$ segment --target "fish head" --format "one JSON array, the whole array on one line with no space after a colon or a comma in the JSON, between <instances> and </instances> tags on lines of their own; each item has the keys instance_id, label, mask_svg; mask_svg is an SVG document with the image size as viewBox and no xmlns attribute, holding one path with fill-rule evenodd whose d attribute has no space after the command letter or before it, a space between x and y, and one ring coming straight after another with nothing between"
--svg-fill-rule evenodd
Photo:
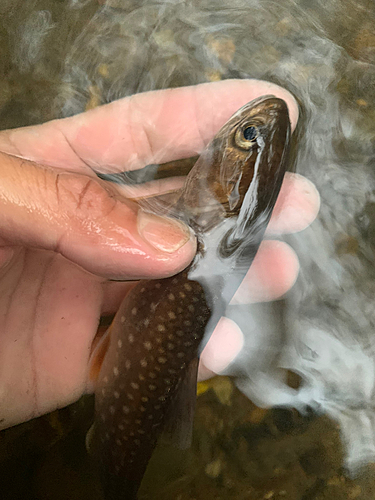
<instances>
[{"instance_id":1,"label":"fish head","mask_svg":"<svg viewBox=\"0 0 375 500\"><path fill-rule=\"evenodd\" d=\"M275 97L264 97L251 102L239 110L226 125L222 128L213 141L213 148L218 152L216 161L220 166L220 170L215 172L216 179L213 183L213 189L217 198L225 208L227 216L238 215L245 200L246 195L257 179L257 203L260 207L264 198L269 199L269 193L270 185L274 184L274 178L283 162L283 158L290 133L290 126L288 110L285 101Z\"/></svg>"},{"instance_id":2,"label":"fish head","mask_svg":"<svg viewBox=\"0 0 375 500\"><path fill-rule=\"evenodd\" d=\"M231 217L239 217L241 212L245 211L247 220L254 220L258 215L269 207L271 212L282 182L289 145L290 131L290 122L287 104L282 99L272 96L265 96L249 102L231 117L215 136L203 152L188 177L180 199L180 205L188 215L187 222L199 232L204 232L217 224L219 219Z\"/></svg>"},{"instance_id":3,"label":"fish head","mask_svg":"<svg viewBox=\"0 0 375 500\"><path fill-rule=\"evenodd\" d=\"M179 201L179 209L185 222L193 228L198 238L198 252L193 265L204 266L203 274L212 274L212 267L222 274L237 267L249 267L261 242L279 192L287 165L291 129L287 104L282 99L272 96L266 96L251 101L238 110L223 126L204 150L188 176ZM202 264L201 260L203 255L207 256Z\"/></svg>"}]
</instances>

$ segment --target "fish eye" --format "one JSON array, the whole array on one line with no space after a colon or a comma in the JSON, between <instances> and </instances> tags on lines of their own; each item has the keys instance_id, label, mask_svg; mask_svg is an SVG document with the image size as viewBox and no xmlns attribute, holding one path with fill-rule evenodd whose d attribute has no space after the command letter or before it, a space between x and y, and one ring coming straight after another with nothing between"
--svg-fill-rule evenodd
<instances>
[{"instance_id":1,"label":"fish eye","mask_svg":"<svg viewBox=\"0 0 375 500\"><path fill-rule=\"evenodd\" d=\"M243 149L248 150L252 147L255 141L258 136L258 130L256 126L247 124L238 128L235 134L235 141L237 146Z\"/></svg>"}]
</instances>

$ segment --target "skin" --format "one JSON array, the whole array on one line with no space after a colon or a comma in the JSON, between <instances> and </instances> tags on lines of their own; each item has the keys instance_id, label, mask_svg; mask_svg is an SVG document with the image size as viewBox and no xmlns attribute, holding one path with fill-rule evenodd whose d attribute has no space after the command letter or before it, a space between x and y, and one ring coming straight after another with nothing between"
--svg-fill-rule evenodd
<instances>
[{"instance_id":1,"label":"skin","mask_svg":"<svg viewBox=\"0 0 375 500\"><path fill-rule=\"evenodd\" d=\"M231 114L245 103L261 95L272 94L282 98L288 103L293 128L299 115L293 97L283 89L265 82L234 80L184 88L139 94L67 119L49 122L42 125L0 132L0 325L0 426L5 427L22 422L73 402L88 390L89 357L100 315L115 311L129 288L128 283L108 282L108 278L129 279L166 277L184 269L195 253L195 241L186 228L154 216L146 216L129 203L128 197L161 192L177 185L158 183L147 187L147 193L128 191L98 180L94 171L115 172L140 168L149 163L163 162L198 154ZM292 249L283 243L269 240L263 243L250 271L235 297L236 301L272 300L281 296L293 285L298 273L298 261ZM299 231L313 221L319 208L319 195L312 184L301 176L288 175L285 180L268 230L269 234ZM210 376L214 367L210 361L219 354L228 364L240 347L240 335L235 327L221 322L201 358L200 377Z\"/></svg>"}]
</instances>

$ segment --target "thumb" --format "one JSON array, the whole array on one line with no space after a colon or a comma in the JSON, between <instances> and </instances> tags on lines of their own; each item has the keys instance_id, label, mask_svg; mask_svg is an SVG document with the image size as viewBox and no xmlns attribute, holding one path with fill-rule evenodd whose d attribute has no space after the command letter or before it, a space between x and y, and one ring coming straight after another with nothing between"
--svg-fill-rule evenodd
<instances>
[{"instance_id":1,"label":"thumb","mask_svg":"<svg viewBox=\"0 0 375 500\"><path fill-rule=\"evenodd\" d=\"M195 253L196 243L188 228L178 221L161 217L143 212L136 204L123 198L108 184L94 177L54 169L12 156L0 152L0 238L7 246L20 245L56 251L89 271L109 278L126 279L136 279L146 277L162 277L171 275L186 267Z\"/></svg>"}]
</instances>

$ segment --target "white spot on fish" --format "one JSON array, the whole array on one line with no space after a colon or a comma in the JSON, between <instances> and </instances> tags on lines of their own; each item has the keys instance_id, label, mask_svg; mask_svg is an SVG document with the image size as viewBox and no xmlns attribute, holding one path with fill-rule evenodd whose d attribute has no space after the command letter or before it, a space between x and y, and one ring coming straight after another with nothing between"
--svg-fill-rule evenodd
<instances>
[{"instance_id":1,"label":"white spot on fish","mask_svg":"<svg viewBox=\"0 0 375 500\"><path fill-rule=\"evenodd\" d=\"M138 377L140 381L144 381L145 379L145 377L141 374L139 374Z\"/></svg>"},{"instance_id":2,"label":"white spot on fish","mask_svg":"<svg viewBox=\"0 0 375 500\"><path fill-rule=\"evenodd\" d=\"M188 310L191 312L194 312L195 309L193 305L189 304L188 306Z\"/></svg>"},{"instance_id":3,"label":"white spot on fish","mask_svg":"<svg viewBox=\"0 0 375 500\"><path fill-rule=\"evenodd\" d=\"M149 352L152 348L152 343L149 341L145 341L143 345L144 345L145 349L149 350Z\"/></svg>"},{"instance_id":4,"label":"white spot on fish","mask_svg":"<svg viewBox=\"0 0 375 500\"><path fill-rule=\"evenodd\" d=\"M162 324L158 324L157 326L157 330L160 332L164 332L166 329L164 325Z\"/></svg>"},{"instance_id":5,"label":"white spot on fish","mask_svg":"<svg viewBox=\"0 0 375 500\"><path fill-rule=\"evenodd\" d=\"M169 311L168 313L168 317L171 319L175 319L176 317L175 313L173 311Z\"/></svg>"},{"instance_id":6,"label":"white spot on fish","mask_svg":"<svg viewBox=\"0 0 375 500\"><path fill-rule=\"evenodd\" d=\"M149 420L152 420L153 419L153 415L151 414L149 414L148 417Z\"/></svg>"},{"instance_id":7,"label":"white spot on fish","mask_svg":"<svg viewBox=\"0 0 375 500\"><path fill-rule=\"evenodd\" d=\"M179 279L175 278L172 280L172 284L176 285L177 283L178 285L178 280Z\"/></svg>"},{"instance_id":8,"label":"white spot on fish","mask_svg":"<svg viewBox=\"0 0 375 500\"><path fill-rule=\"evenodd\" d=\"M175 299L174 293L173 295L171 292L168 296L168 298L170 301L174 301Z\"/></svg>"},{"instance_id":9,"label":"white spot on fish","mask_svg":"<svg viewBox=\"0 0 375 500\"><path fill-rule=\"evenodd\" d=\"M115 412L115 408L112 404L109 408L110 413L113 415Z\"/></svg>"},{"instance_id":10,"label":"white spot on fish","mask_svg":"<svg viewBox=\"0 0 375 500\"><path fill-rule=\"evenodd\" d=\"M135 383L136 382L131 382L130 384L133 389L139 389L139 384Z\"/></svg>"},{"instance_id":11,"label":"white spot on fish","mask_svg":"<svg viewBox=\"0 0 375 500\"><path fill-rule=\"evenodd\" d=\"M119 423L118 428L120 431L124 431L125 429L124 425L120 424Z\"/></svg>"},{"instance_id":12,"label":"white spot on fish","mask_svg":"<svg viewBox=\"0 0 375 500\"><path fill-rule=\"evenodd\" d=\"M193 345L193 342L189 341L185 342L182 344L186 347L189 347Z\"/></svg>"},{"instance_id":13,"label":"white spot on fish","mask_svg":"<svg viewBox=\"0 0 375 500\"><path fill-rule=\"evenodd\" d=\"M115 391L114 392L114 397L117 399L119 399L120 396L119 392Z\"/></svg>"},{"instance_id":14,"label":"white spot on fish","mask_svg":"<svg viewBox=\"0 0 375 500\"><path fill-rule=\"evenodd\" d=\"M148 402L149 398L147 397L141 397L141 401L144 402Z\"/></svg>"},{"instance_id":15,"label":"white spot on fish","mask_svg":"<svg viewBox=\"0 0 375 500\"><path fill-rule=\"evenodd\" d=\"M192 296L192 300L195 304L196 303L199 301L198 297L194 296L193 298Z\"/></svg>"},{"instance_id":16,"label":"white spot on fish","mask_svg":"<svg viewBox=\"0 0 375 500\"><path fill-rule=\"evenodd\" d=\"M170 385L171 384L171 380L169 379L164 379L164 383L167 385Z\"/></svg>"},{"instance_id":17,"label":"white spot on fish","mask_svg":"<svg viewBox=\"0 0 375 500\"><path fill-rule=\"evenodd\" d=\"M165 364L167 362L167 358L163 357L158 357L158 362L161 364Z\"/></svg>"},{"instance_id":18,"label":"white spot on fish","mask_svg":"<svg viewBox=\"0 0 375 500\"><path fill-rule=\"evenodd\" d=\"M131 361L128 359L126 360L125 361L125 365L126 369L130 369L131 365Z\"/></svg>"},{"instance_id":19,"label":"white spot on fish","mask_svg":"<svg viewBox=\"0 0 375 500\"><path fill-rule=\"evenodd\" d=\"M156 378L156 374L153 372L149 372L149 374L148 374L151 379L152 377L152 379Z\"/></svg>"},{"instance_id":20,"label":"white spot on fish","mask_svg":"<svg viewBox=\"0 0 375 500\"><path fill-rule=\"evenodd\" d=\"M148 388L152 391L156 389L156 386L152 384L149 384Z\"/></svg>"},{"instance_id":21,"label":"white spot on fish","mask_svg":"<svg viewBox=\"0 0 375 500\"><path fill-rule=\"evenodd\" d=\"M138 308L134 307L131 312L132 312L132 315L136 315L137 313L137 309Z\"/></svg>"},{"instance_id":22,"label":"white spot on fish","mask_svg":"<svg viewBox=\"0 0 375 500\"><path fill-rule=\"evenodd\" d=\"M123 323L125 322L125 316L121 316L120 322Z\"/></svg>"},{"instance_id":23,"label":"white spot on fish","mask_svg":"<svg viewBox=\"0 0 375 500\"><path fill-rule=\"evenodd\" d=\"M121 447L122 443L120 439L116 439L116 443L119 447L120 445Z\"/></svg>"},{"instance_id":24,"label":"white spot on fish","mask_svg":"<svg viewBox=\"0 0 375 500\"><path fill-rule=\"evenodd\" d=\"M146 408L145 407L141 405L139 408L141 412L145 412L146 410Z\"/></svg>"},{"instance_id":25,"label":"white spot on fish","mask_svg":"<svg viewBox=\"0 0 375 500\"><path fill-rule=\"evenodd\" d=\"M103 388L101 391L102 396L105 396L106 392L107 391Z\"/></svg>"},{"instance_id":26,"label":"white spot on fish","mask_svg":"<svg viewBox=\"0 0 375 500\"><path fill-rule=\"evenodd\" d=\"M136 446L140 446L140 440L138 439L134 439L134 443Z\"/></svg>"},{"instance_id":27,"label":"white spot on fish","mask_svg":"<svg viewBox=\"0 0 375 500\"><path fill-rule=\"evenodd\" d=\"M186 296L187 295L182 292L179 292L179 296L182 298L185 298Z\"/></svg>"},{"instance_id":28,"label":"white spot on fish","mask_svg":"<svg viewBox=\"0 0 375 500\"><path fill-rule=\"evenodd\" d=\"M165 353L165 349L161 347L158 349L158 351L160 354L164 354Z\"/></svg>"},{"instance_id":29,"label":"white spot on fish","mask_svg":"<svg viewBox=\"0 0 375 500\"><path fill-rule=\"evenodd\" d=\"M144 293L145 289L143 286L140 291L140 293Z\"/></svg>"},{"instance_id":30,"label":"white spot on fish","mask_svg":"<svg viewBox=\"0 0 375 500\"><path fill-rule=\"evenodd\" d=\"M130 410L128 406L124 405L123 405L122 409L125 414L129 414Z\"/></svg>"},{"instance_id":31,"label":"white spot on fish","mask_svg":"<svg viewBox=\"0 0 375 500\"><path fill-rule=\"evenodd\" d=\"M159 289L161 286L161 284L160 283L156 283L155 286L155 288Z\"/></svg>"},{"instance_id":32,"label":"white spot on fish","mask_svg":"<svg viewBox=\"0 0 375 500\"><path fill-rule=\"evenodd\" d=\"M129 343L133 343L134 341L134 336L133 334L129 334L128 337L128 339Z\"/></svg>"},{"instance_id":33,"label":"white spot on fish","mask_svg":"<svg viewBox=\"0 0 375 500\"><path fill-rule=\"evenodd\" d=\"M141 423L141 420L139 419L135 419L135 423L138 425L142 424Z\"/></svg>"},{"instance_id":34,"label":"white spot on fish","mask_svg":"<svg viewBox=\"0 0 375 500\"><path fill-rule=\"evenodd\" d=\"M173 350L175 347L176 346L172 343L168 343L167 346L167 347L169 350Z\"/></svg>"},{"instance_id":35,"label":"white spot on fish","mask_svg":"<svg viewBox=\"0 0 375 500\"><path fill-rule=\"evenodd\" d=\"M161 405L157 404L159 405L155 405L154 408L155 410L159 410L161 407Z\"/></svg>"},{"instance_id":36,"label":"white spot on fish","mask_svg":"<svg viewBox=\"0 0 375 500\"><path fill-rule=\"evenodd\" d=\"M178 352L180 353L177 353L177 357L179 358L183 358L185 355L186 354L182 352Z\"/></svg>"},{"instance_id":37,"label":"white spot on fish","mask_svg":"<svg viewBox=\"0 0 375 500\"><path fill-rule=\"evenodd\" d=\"M150 304L150 307L151 311L155 311L156 310L157 304L153 302Z\"/></svg>"},{"instance_id":38,"label":"white spot on fish","mask_svg":"<svg viewBox=\"0 0 375 500\"><path fill-rule=\"evenodd\" d=\"M192 324L193 323L189 320L186 320L183 322L185 326L191 326Z\"/></svg>"},{"instance_id":39,"label":"white spot on fish","mask_svg":"<svg viewBox=\"0 0 375 500\"><path fill-rule=\"evenodd\" d=\"M130 400L134 400L134 397L131 393L127 393L127 398Z\"/></svg>"},{"instance_id":40,"label":"white spot on fish","mask_svg":"<svg viewBox=\"0 0 375 500\"><path fill-rule=\"evenodd\" d=\"M106 375L103 379L104 384L105 383L108 383L108 378Z\"/></svg>"},{"instance_id":41,"label":"white spot on fish","mask_svg":"<svg viewBox=\"0 0 375 500\"><path fill-rule=\"evenodd\" d=\"M147 327L148 327L150 322L148 318L146 318L143 322L144 326Z\"/></svg>"},{"instance_id":42,"label":"white spot on fish","mask_svg":"<svg viewBox=\"0 0 375 500\"><path fill-rule=\"evenodd\" d=\"M137 430L138 434L142 435L145 434L145 431L141 429L139 429Z\"/></svg>"},{"instance_id":43,"label":"white spot on fish","mask_svg":"<svg viewBox=\"0 0 375 500\"><path fill-rule=\"evenodd\" d=\"M162 343L162 338L160 337L156 337L155 339L157 343L160 343L158 344Z\"/></svg>"},{"instance_id":44,"label":"white spot on fish","mask_svg":"<svg viewBox=\"0 0 375 500\"><path fill-rule=\"evenodd\" d=\"M146 359L144 358L140 360L140 365L143 367L147 367L147 363L148 364Z\"/></svg>"},{"instance_id":45,"label":"white spot on fish","mask_svg":"<svg viewBox=\"0 0 375 500\"><path fill-rule=\"evenodd\" d=\"M114 367L113 369L113 373L116 377L117 375L118 377L119 373L118 367Z\"/></svg>"},{"instance_id":46,"label":"white spot on fish","mask_svg":"<svg viewBox=\"0 0 375 500\"><path fill-rule=\"evenodd\" d=\"M171 368L169 370L168 368L168 373L172 374L176 374L176 370L175 370Z\"/></svg>"},{"instance_id":47,"label":"white spot on fish","mask_svg":"<svg viewBox=\"0 0 375 500\"><path fill-rule=\"evenodd\" d=\"M184 287L187 291L192 291L192 286L190 284L186 283L185 282Z\"/></svg>"},{"instance_id":48,"label":"white spot on fish","mask_svg":"<svg viewBox=\"0 0 375 500\"><path fill-rule=\"evenodd\" d=\"M117 343L118 344L118 348L120 348L121 349L123 344L121 339L119 339Z\"/></svg>"},{"instance_id":49,"label":"white spot on fish","mask_svg":"<svg viewBox=\"0 0 375 500\"><path fill-rule=\"evenodd\" d=\"M176 333L177 336L180 337L184 336L184 332L181 330L177 330Z\"/></svg>"}]
</instances>

